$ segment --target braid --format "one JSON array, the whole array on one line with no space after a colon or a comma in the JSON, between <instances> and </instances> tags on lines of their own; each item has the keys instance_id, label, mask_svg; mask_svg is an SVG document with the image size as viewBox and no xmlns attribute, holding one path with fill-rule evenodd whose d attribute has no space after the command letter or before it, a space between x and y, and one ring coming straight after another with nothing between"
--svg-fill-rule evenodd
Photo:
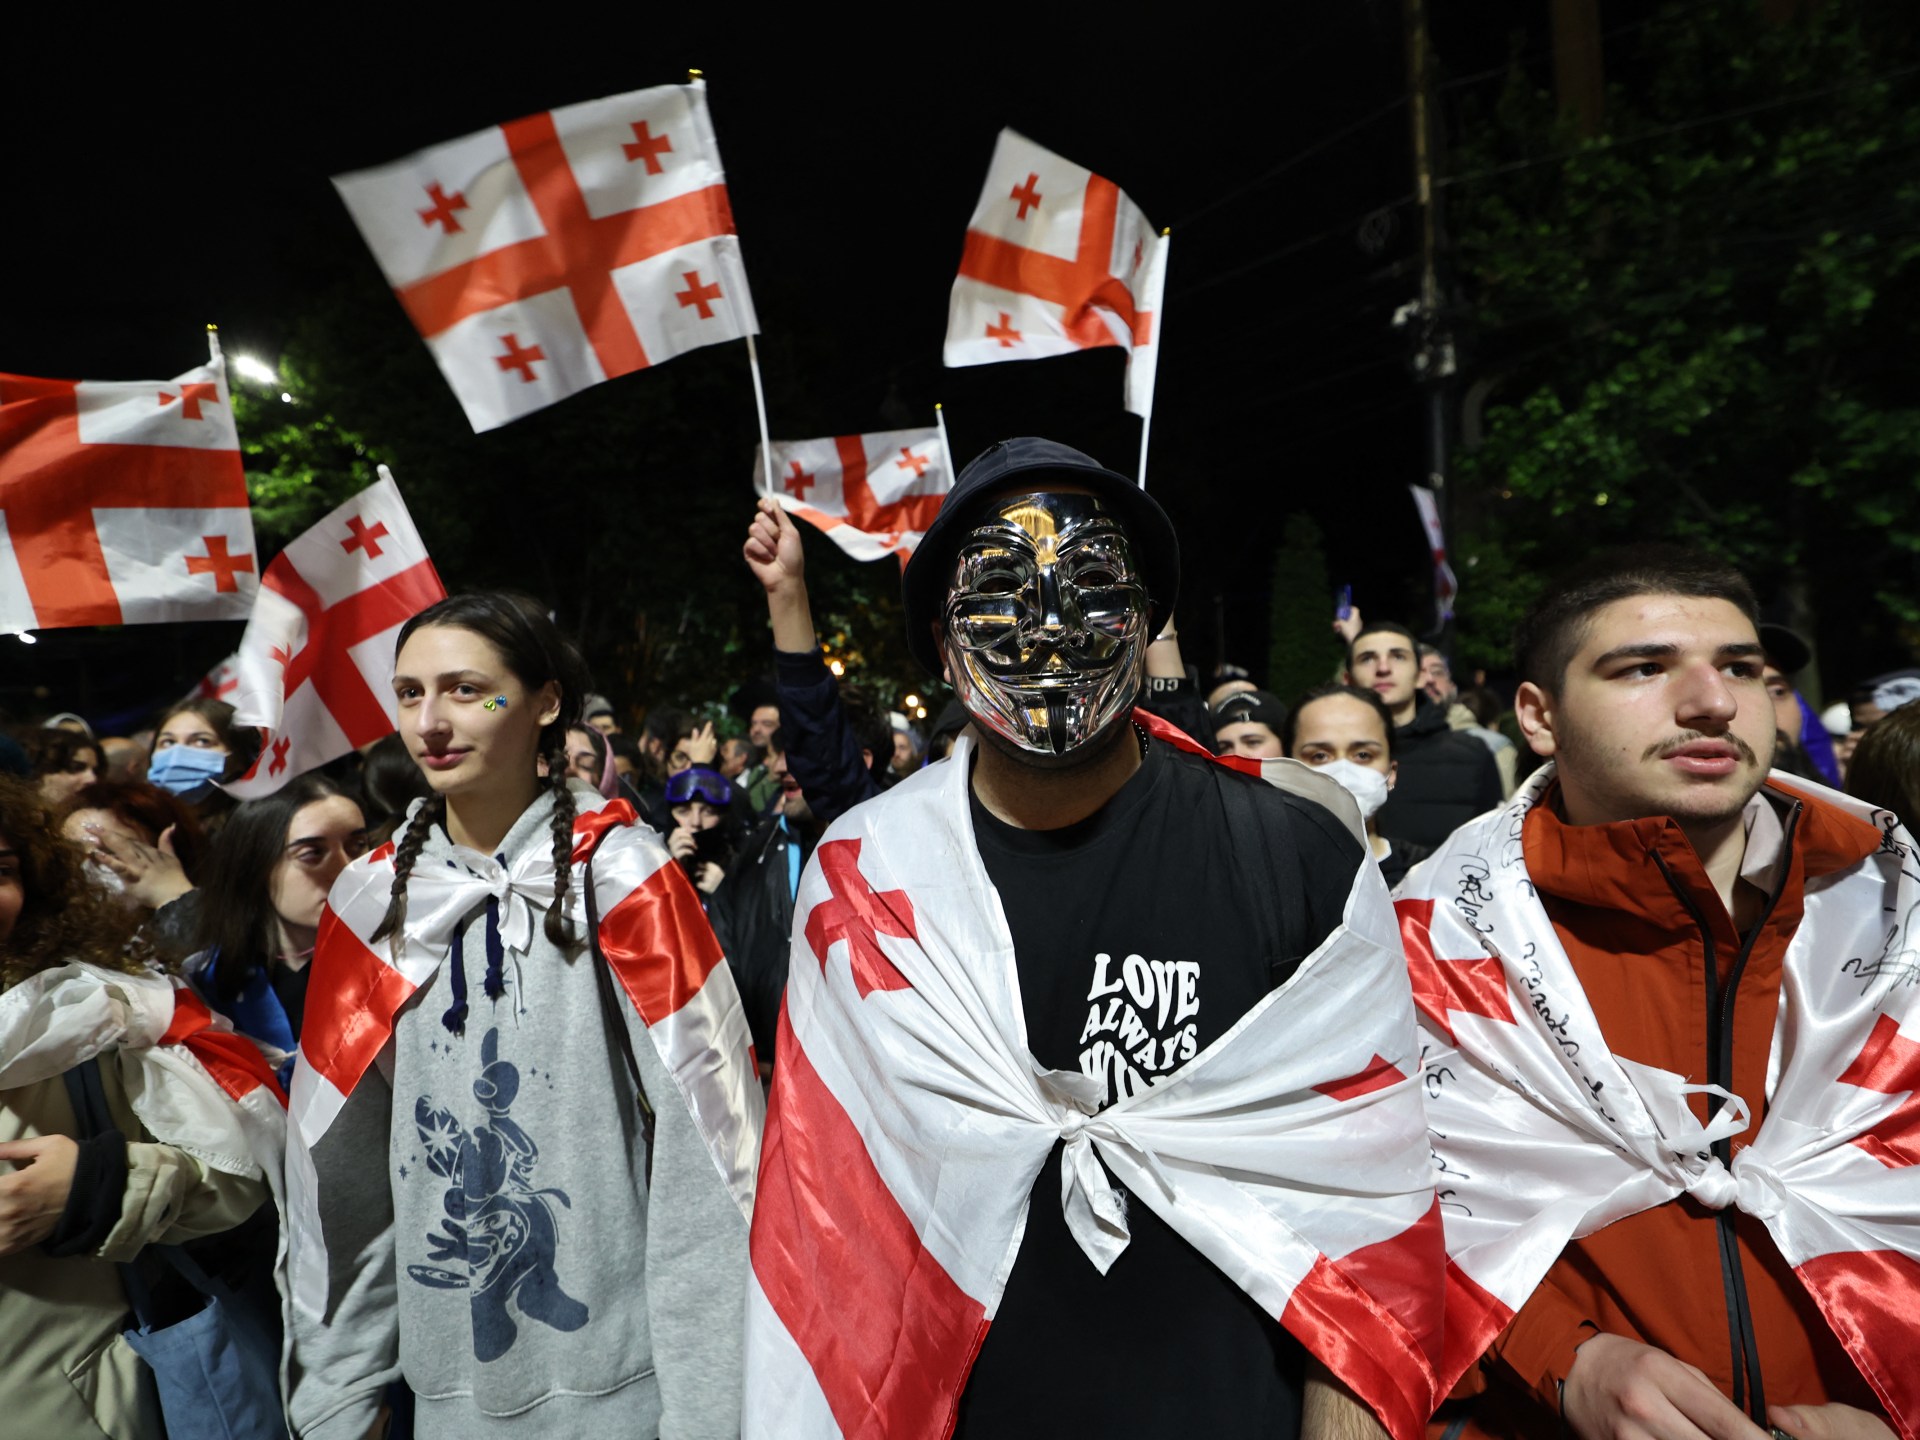
<instances>
[{"instance_id":1,"label":"braid","mask_svg":"<svg viewBox=\"0 0 1920 1440\"><path fill-rule=\"evenodd\" d=\"M576 810L574 799L568 783L564 754L548 756L549 781L554 793L554 804L550 824L552 836L554 875L554 895L544 923L546 938L555 946L564 949L570 945L574 937L573 926L566 913L565 904L570 878L573 826Z\"/></svg>"},{"instance_id":2,"label":"braid","mask_svg":"<svg viewBox=\"0 0 1920 1440\"><path fill-rule=\"evenodd\" d=\"M406 889L411 872L434 823L444 823L446 803L444 797L436 795L428 801L406 826L394 856L394 874L387 911L371 938L377 941L398 930L404 923L406 907Z\"/></svg>"}]
</instances>

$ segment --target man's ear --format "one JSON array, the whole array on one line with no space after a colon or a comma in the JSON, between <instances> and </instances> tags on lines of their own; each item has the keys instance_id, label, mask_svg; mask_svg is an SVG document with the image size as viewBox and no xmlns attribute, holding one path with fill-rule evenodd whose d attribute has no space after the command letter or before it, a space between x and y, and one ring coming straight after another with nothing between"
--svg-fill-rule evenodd
<instances>
[{"instance_id":1,"label":"man's ear","mask_svg":"<svg viewBox=\"0 0 1920 1440\"><path fill-rule=\"evenodd\" d=\"M1350 666L1344 666L1340 672L1341 683L1348 685L1356 685Z\"/></svg>"},{"instance_id":2,"label":"man's ear","mask_svg":"<svg viewBox=\"0 0 1920 1440\"><path fill-rule=\"evenodd\" d=\"M1523 682L1516 691L1513 708L1517 722L1529 746L1538 756L1549 757L1557 753L1557 703L1553 697L1533 682Z\"/></svg>"}]
</instances>

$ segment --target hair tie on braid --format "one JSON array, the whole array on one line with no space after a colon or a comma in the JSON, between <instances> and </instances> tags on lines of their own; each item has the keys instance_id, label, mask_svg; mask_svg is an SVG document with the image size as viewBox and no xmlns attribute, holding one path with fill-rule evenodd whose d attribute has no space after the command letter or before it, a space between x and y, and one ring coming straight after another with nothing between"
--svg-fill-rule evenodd
<instances>
[{"instance_id":1,"label":"hair tie on braid","mask_svg":"<svg viewBox=\"0 0 1920 1440\"><path fill-rule=\"evenodd\" d=\"M376 942L397 931L404 925L407 886L411 872L434 824L445 822L445 797L435 796L417 810L407 823L394 855L394 874L387 911L371 937Z\"/></svg>"},{"instance_id":2,"label":"hair tie on braid","mask_svg":"<svg viewBox=\"0 0 1920 1440\"><path fill-rule=\"evenodd\" d=\"M563 759L558 765L549 757L550 782L555 793L551 822L554 874L553 900L545 919L545 933L551 944L564 949L574 940L574 928L565 905L570 878L573 829L576 807L568 782Z\"/></svg>"}]
</instances>

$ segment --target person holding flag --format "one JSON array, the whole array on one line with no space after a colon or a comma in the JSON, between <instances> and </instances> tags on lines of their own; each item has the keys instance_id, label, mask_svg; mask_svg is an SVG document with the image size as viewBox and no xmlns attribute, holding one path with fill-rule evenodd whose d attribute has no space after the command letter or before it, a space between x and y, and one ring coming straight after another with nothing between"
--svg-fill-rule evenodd
<instances>
[{"instance_id":1,"label":"person holding flag","mask_svg":"<svg viewBox=\"0 0 1920 1440\"><path fill-rule=\"evenodd\" d=\"M746 1437L1002 1437L1188 1433L1213 1437L1420 1435L1434 1404L1444 1257L1419 1085L1412 1002L1384 882L1362 856L1358 811L1336 784L1291 761L1219 761L1136 705L1153 639L1179 591L1179 548L1168 517L1138 485L1064 445L1032 437L998 443L965 470L902 577L910 647L930 672L948 674L980 737L841 817L818 843L801 882L752 1238Z\"/></svg>"},{"instance_id":2,"label":"person holding flag","mask_svg":"<svg viewBox=\"0 0 1920 1440\"><path fill-rule=\"evenodd\" d=\"M378 1418L382 1388L402 1377L417 1397L416 1433L423 1437L503 1433L734 1436L739 1426L742 1283L763 1105L739 994L685 874L628 804L568 786L564 746L589 687L581 658L532 600L481 593L436 602L400 627L393 687L404 741L432 787L391 843L352 863L335 883L320 922L290 1109L288 1282L292 1427L298 1437L364 1436Z\"/></svg>"}]
</instances>

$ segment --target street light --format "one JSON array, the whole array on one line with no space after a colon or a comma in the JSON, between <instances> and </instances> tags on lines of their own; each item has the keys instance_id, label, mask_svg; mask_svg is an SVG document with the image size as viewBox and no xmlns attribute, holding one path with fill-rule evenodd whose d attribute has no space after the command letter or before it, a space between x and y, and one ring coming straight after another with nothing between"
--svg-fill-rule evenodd
<instances>
[{"instance_id":1,"label":"street light","mask_svg":"<svg viewBox=\"0 0 1920 1440\"><path fill-rule=\"evenodd\" d=\"M264 385L278 386L281 381L273 368L253 355L241 354L234 357L234 368L242 377Z\"/></svg>"}]
</instances>

